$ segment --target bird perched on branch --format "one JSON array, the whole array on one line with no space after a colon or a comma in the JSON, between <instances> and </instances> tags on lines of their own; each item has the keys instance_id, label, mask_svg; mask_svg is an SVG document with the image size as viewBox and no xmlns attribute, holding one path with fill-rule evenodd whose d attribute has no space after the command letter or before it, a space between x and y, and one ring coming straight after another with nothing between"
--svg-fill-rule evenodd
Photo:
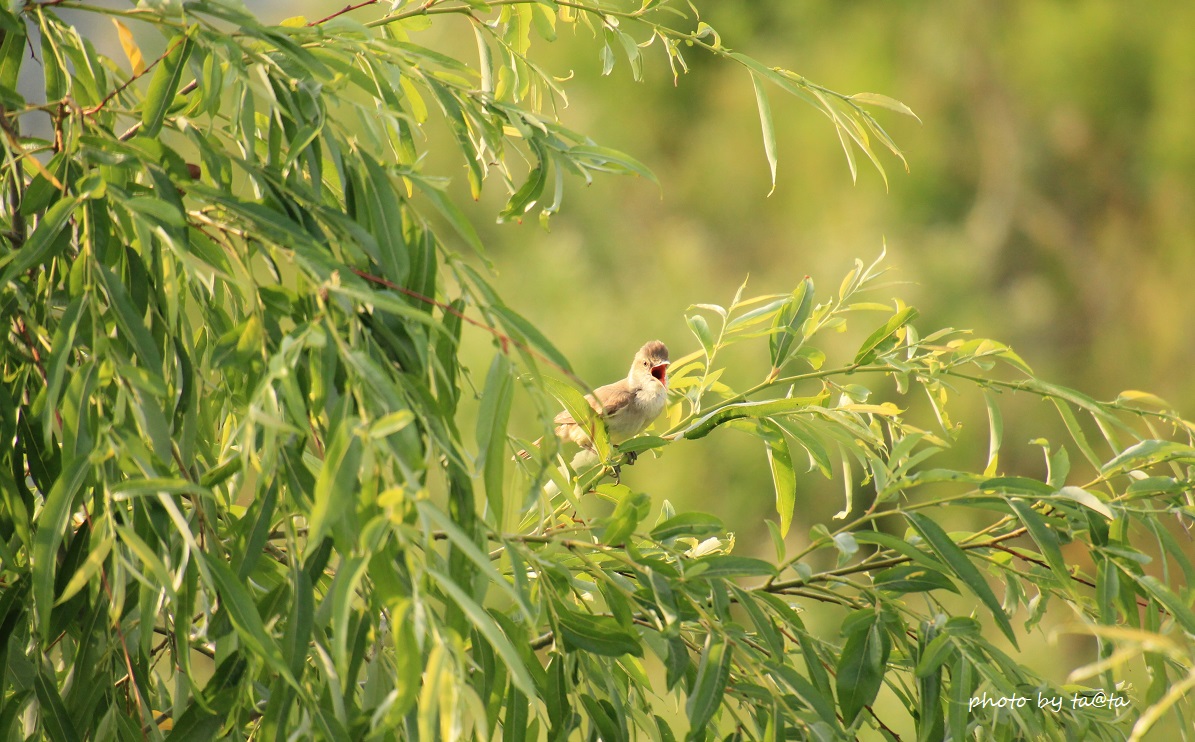
<instances>
[{"instance_id":1,"label":"bird perched on branch","mask_svg":"<svg viewBox=\"0 0 1195 742\"><path fill-rule=\"evenodd\" d=\"M668 350L662 342L655 340L647 343L638 351L625 378L598 388L585 397L606 426L612 441L618 442L637 435L650 425L665 409L667 394L667 368L669 364ZM554 418L556 435L561 439L571 441L587 449L593 449L591 433L575 420L569 412L563 411Z\"/></svg>"}]
</instances>

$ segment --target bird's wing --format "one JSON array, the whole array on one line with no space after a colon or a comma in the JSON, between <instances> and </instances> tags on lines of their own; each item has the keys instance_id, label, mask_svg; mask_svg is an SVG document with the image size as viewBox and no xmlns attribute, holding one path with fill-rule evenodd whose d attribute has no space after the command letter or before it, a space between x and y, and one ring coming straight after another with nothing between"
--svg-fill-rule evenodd
<instances>
[{"instance_id":1,"label":"bird's wing","mask_svg":"<svg viewBox=\"0 0 1195 742\"><path fill-rule=\"evenodd\" d=\"M608 417L626 407L634 399L634 394L630 389L625 379L595 389L593 394L586 395L586 399L595 411ZM556 425L576 424L575 418L565 409L559 413L553 420Z\"/></svg>"},{"instance_id":2,"label":"bird's wing","mask_svg":"<svg viewBox=\"0 0 1195 742\"><path fill-rule=\"evenodd\" d=\"M619 413L634 401L635 395L627 381L625 379L599 388L593 394L600 403L600 409L596 404L594 409L599 409L603 416L609 418Z\"/></svg>"}]
</instances>

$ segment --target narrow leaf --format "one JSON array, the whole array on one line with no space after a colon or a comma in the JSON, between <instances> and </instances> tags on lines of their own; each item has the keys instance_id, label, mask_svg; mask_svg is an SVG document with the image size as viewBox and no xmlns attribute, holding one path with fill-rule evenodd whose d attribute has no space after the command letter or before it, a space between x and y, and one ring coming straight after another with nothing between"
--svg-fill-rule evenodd
<instances>
[{"instance_id":1,"label":"narrow leaf","mask_svg":"<svg viewBox=\"0 0 1195 742\"><path fill-rule=\"evenodd\" d=\"M707 637L692 690L686 703L686 711L689 718L691 730L701 730L708 723L721 704L731 668L732 648L723 638L710 633Z\"/></svg>"},{"instance_id":2,"label":"narrow leaf","mask_svg":"<svg viewBox=\"0 0 1195 742\"><path fill-rule=\"evenodd\" d=\"M752 72L751 77L754 89L763 137L764 148L769 167L771 180L771 188L769 196L774 192L776 185L777 165L776 144L771 112L766 92L758 75Z\"/></svg>"},{"instance_id":3,"label":"narrow leaf","mask_svg":"<svg viewBox=\"0 0 1195 742\"><path fill-rule=\"evenodd\" d=\"M140 48L136 43L129 28L118 19L113 17L112 21L116 28L121 46L130 64L134 76L140 76L145 72L146 66Z\"/></svg>"},{"instance_id":4,"label":"narrow leaf","mask_svg":"<svg viewBox=\"0 0 1195 742\"><path fill-rule=\"evenodd\" d=\"M918 513L906 512L905 517L937 554L990 610L1002 632L1016 648L1018 642L1008 618L1002 608L1000 603L983 577L965 553L946 533L937 523L925 516Z\"/></svg>"},{"instance_id":5,"label":"narrow leaf","mask_svg":"<svg viewBox=\"0 0 1195 742\"><path fill-rule=\"evenodd\" d=\"M166 56L158 65L151 78L142 110L142 132L145 136L154 137L159 133L166 114L173 103L192 47L192 40L188 34L180 34L171 41Z\"/></svg>"}]
</instances>

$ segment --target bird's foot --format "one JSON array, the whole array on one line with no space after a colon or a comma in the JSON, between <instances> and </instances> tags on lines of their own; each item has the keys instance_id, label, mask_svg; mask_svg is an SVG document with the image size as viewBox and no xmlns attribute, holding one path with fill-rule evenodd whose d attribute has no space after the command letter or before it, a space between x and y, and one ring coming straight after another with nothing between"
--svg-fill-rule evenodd
<instances>
[{"instance_id":1,"label":"bird's foot","mask_svg":"<svg viewBox=\"0 0 1195 742\"><path fill-rule=\"evenodd\" d=\"M616 484L620 484L621 470L621 465L611 465L611 471L612 475Z\"/></svg>"},{"instance_id":2,"label":"bird's foot","mask_svg":"<svg viewBox=\"0 0 1195 742\"><path fill-rule=\"evenodd\" d=\"M635 464L639 455L637 451L629 451L624 454L625 460L625 464L629 466Z\"/></svg>"}]
</instances>

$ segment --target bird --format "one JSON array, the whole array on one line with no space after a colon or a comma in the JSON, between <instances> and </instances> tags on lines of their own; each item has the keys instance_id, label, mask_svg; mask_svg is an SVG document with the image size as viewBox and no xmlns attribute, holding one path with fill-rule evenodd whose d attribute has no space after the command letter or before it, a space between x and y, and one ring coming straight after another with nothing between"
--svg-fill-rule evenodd
<instances>
[{"instance_id":1,"label":"bird","mask_svg":"<svg viewBox=\"0 0 1195 742\"><path fill-rule=\"evenodd\" d=\"M635 355L626 377L596 389L585 398L606 426L612 442L618 443L641 433L665 410L667 396L667 369L670 363L667 347L658 339L644 344ZM563 440L570 441L590 451L595 450L591 435L583 424L579 424L568 411L563 411L554 418L554 434Z\"/></svg>"}]
</instances>

